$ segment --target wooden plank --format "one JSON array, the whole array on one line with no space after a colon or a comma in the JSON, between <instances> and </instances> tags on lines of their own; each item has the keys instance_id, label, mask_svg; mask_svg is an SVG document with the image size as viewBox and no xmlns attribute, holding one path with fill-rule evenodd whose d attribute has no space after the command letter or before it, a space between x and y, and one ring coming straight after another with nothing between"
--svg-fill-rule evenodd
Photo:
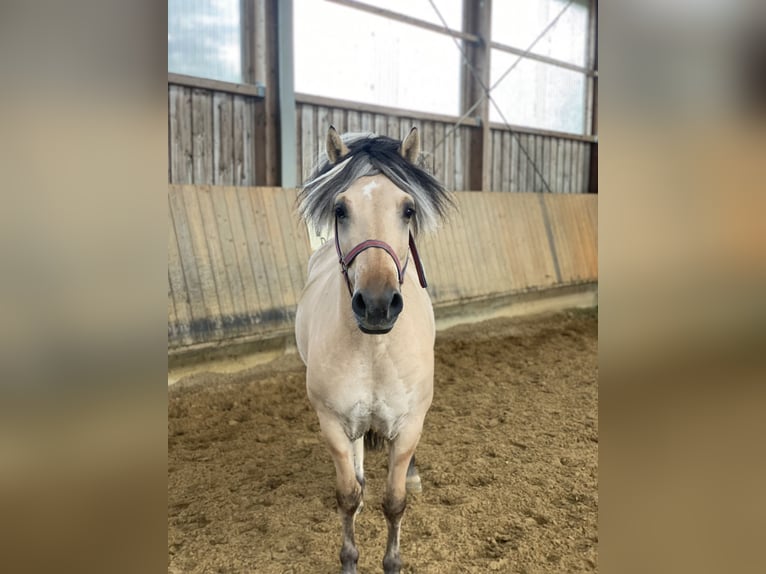
<instances>
[{"instance_id":1,"label":"wooden plank","mask_svg":"<svg viewBox=\"0 0 766 574\"><path fill-rule=\"evenodd\" d=\"M221 326L224 335L231 333L235 323L235 309L232 296L231 281L226 269L226 262L224 258L221 238L219 234L218 220L211 195L218 193L218 188L203 187L197 189L197 193L187 195L196 196L207 250L207 260L217 295L218 307L217 311Z\"/></svg>"},{"instance_id":2,"label":"wooden plank","mask_svg":"<svg viewBox=\"0 0 766 574\"><path fill-rule=\"evenodd\" d=\"M502 200L503 196L495 190L483 193L480 201L474 202L472 206L474 231L473 236L476 243L472 247L480 252L484 251L483 261L479 262L478 260L474 262L474 272L482 273L484 289L489 293L498 293L504 289L499 285L506 283L507 270L501 256L501 252L498 248L498 237L497 228L495 200ZM482 250L481 246L495 245L495 248Z\"/></svg>"},{"instance_id":3,"label":"wooden plank","mask_svg":"<svg viewBox=\"0 0 766 574\"><path fill-rule=\"evenodd\" d=\"M216 278L213 273L211 257L201 213L198 195L203 187L195 186L186 189L181 193L185 207L190 238L198 273L207 326L212 332L206 335L211 338L220 338L223 334L223 326L221 318L221 309Z\"/></svg>"},{"instance_id":4,"label":"wooden plank","mask_svg":"<svg viewBox=\"0 0 766 574\"><path fill-rule=\"evenodd\" d=\"M582 172L583 168L582 161L582 144L576 143L574 146L574 164L573 169L574 171L575 193L583 193L584 191L582 184Z\"/></svg>"},{"instance_id":5,"label":"wooden plank","mask_svg":"<svg viewBox=\"0 0 766 574\"><path fill-rule=\"evenodd\" d=\"M521 56L527 59L540 62L560 68L569 70L588 75L593 75L593 70L587 67L580 66L564 61L521 49L510 46L492 40L489 46L493 49L512 54L517 56Z\"/></svg>"},{"instance_id":6,"label":"wooden plank","mask_svg":"<svg viewBox=\"0 0 766 574\"><path fill-rule=\"evenodd\" d=\"M234 139L233 126L234 122L233 111L233 96L228 94L220 94L216 93L213 97L214 139L214 183L221 185L234 185Z\"/></svg>"},{"instance_id":7,"label":"wooden plank","mask_svg":"<svg viewBox=\"0 0 766 574\"><path fill-rule=\"evenodd\" d=\"M318 156L317 141L315 130L314 110L313 106L303 106L301 110L301 126L302 132L300 140L301 144L301 149L302 165L301 172L302 176L301 180L304 181L309 177Z\"/></svg>"},{"instance_id":8,"label":"wooden plank","mask_svg":"<svg viewBox=\"0 0 766 574\"><path fill-rule=\"evenodd\" d=\"M452 191L455 189L455 177L454 154L454 133L449 133L451 126L449 125L442 124L442 128L444 131L444 141L441 152L443 157L444 178L442 182L446 189Z\"/></svg>"},{"instance_id":9,"label":"wooden plank","mask_svg":"<svg viewBox=\"0 0 766 574\"><path fill-rule=\"evenodd\" d=\"M498 133L491 130L489 139L490 145L490 162L486 167L489 171L489 188L485 191L500 191L499 187L500 177L499 173L500 157L500 147L497 143Z\"/></svg>"},{"instance_id":10,"label":"wooden plank","mask_svg":"<svg viewBox=\"0 0 766 574\"><path fill-rule=\"evenodd\" d=\"M275 188L271 192L274 203L273 207L276 220L282 234L288 262L288 269L293 290L292 299L296 305L307 279L306 270L306 263L310 255L310 248L306 226L298 218L294 208L295 204L296 194L293 190Z\"/></svg>"},{"instance_id":11,"label":"wooden plank","mask_svg":"<svg viewBox=\"0 0 766 574\"><path fill-rule=\"evenodd\" d=\"M221 264L224 270L226 283L228 287L231 299L231 314L241 326L236 332L243 332L254 324L254 315L252 311L256 308L245 289L242 270L240 269L241 261L247 262L247 257L238 255L238 248L243 247L237 244L238 235L242 236L244 232L235 235L234 228L230 219L226 195L233 188L214 188L208 194L214 215L221 257ZM225 325L228 330L233 329L231 325L227 326L225 320ZM241 225L241 220L237 222Z\"/></svg>"},{"instance_id":12,"label":"wooden plank","mask_svg":"<svg viewBox=\"0 0 766 574\"><path fill-rule=\"evenodd\" d=\"M264 96L265 91L263 85L258 84L254 85L237 83L172 73L168 73L168 85L174 85L183 86L194 89L200 89L214 91L231 94L260 98Z\"/></svg>"},{"instance_id":13,"label":"wooden plank","mask_svg":"<svg viewBox=\"0 0 766 574\"><path fill-rule=\"evenodd\" d=\"M213 159L212 154L213 143L212 134L213 130L212 119L212 93L206 90L193 89L192 94L192 146L193 182L198 185L212 184Z\"/></svg>"},{"instance_id":14,"label":"wooden plank","mask_svg":"<svg viewBox=\"0 0 766 574\"><path fill-rule=\"evenodd\" d=\"M581 177L581 193L590 193L590 185L591 145L589 144L582 144Z\"/></svg>"},{"instance_id":15,"label":"wooden plank","mask_svg":"<svg viewBox=\"0 0 766 574\"><path fill-rule=\"evenodd\" d=\"M175 309L175 304L173 296L173 291L169 273L168 271L168 288L167 292L168 314L167 332L168 340L168 347L171 348L178 346L182 341L181 332Z\"/></svg>"},{"instance_id":16,"label":"wooden plank","mask_svg":"<svg viewBox=\"0 0 766 574\"><path fill-rule=\"evenodd\" d=\"M568 141L565 141L561 143L563 148L562 163L562 168L563 180L561 192L564 193L571 193L571 148L572 142Z\"/></svg>"},{"instance_id":17,"label":"wooden plank","mask_svg":"<svg viewBox=\"0 0 766 574\"><path fill-rule=\"evenodd\" d=\"M361 121L360 112L353 110L349 110L347 113L347 131L353 133L357 133L361 131Z\"/></svg>"},{"instance_id":18,"label":"wooden plank","mask_svg":"<svg viewBox=\"0 0 766 574\"><path fill-rule=\"evenodd\" d=\"M535 144L536 146L536 161L538 168L538 173L536 179L536 192L545 192L545 183L547 183L544 179L545 165L544 142L544 136L535 136L536 140Z\"/></svg>"},{"instance_id":19,"label":"wooden plank","mask_svg":"<svg viewBox=\"0 0 766 574\"><path fill-rule=\"evenodd\" d=\"M373 117L372 113L367 111L361 113L361 131L368 133L374 133L374 124Z\"/></svg>"},{"instance_id":20,"label":"wooden plank","mask_svg":"<svg viewBox=\"0 0 766 574\"><path fill-rule=\"evenodd\" d=\"M386 117L382 114L374 114L374 134L381 136L387 135L387 124Z\"/></svg>"},{"instance_id":21,"label":"wooden plank","mask_svg":"<svg viewBox=\"0 0 766 574\"><path fill-rule=\"evenodd\" d=\"M553 162L553 148L552 138L548 137L543 138L544 166L543 171L547 187L544 187L543 191L548 192L553 191L553 174L554 172L552 168Z\"/></svg>"},{"instance_id":22,"label":"wooden plank","mask_svg":"<svg viewBox=\"0 0 766 574\"><path fill-rule=\"evenodd\" d=\"M530 148L530 140L531 136L525 134L520 136L521 147L524 151L520 158L522 180L521 178L522 190L524 193L534 191L530 184L530 178L533 177L533 169L531 164L534 150Z\"/></svg>"},{"instance_id":23,"label":"wooden plank","mask_svg":"<svg viewBox=\"0 0 766 574\"><path fill-rule=\"evenodd\" d=\"M267 239L257 223L251 198L252 190L257 188L238 188L234 189L236 200L236 208L241 219L250 267L254 282L252 289L257 299L257 322L266 321L273 309L273 303L279 296L279 288L272 285L268 278L268 268L273 266L273 261L265 262L264 250L268 255L268 249L261 246Z\"/></svg>"},{"instance_id":24,"label":"wooden plank","mask_svg":"<svg viewBox=\"0 0 766 574\"><path fill-rule=\"evenodd\" d=\"M501 146L502 167L501 171L502 191L507 192L511 192L511 175L512 153L512 149L511 134L508 132L500 132Z\"/></svg>"},{"instance_id":25,"label":"wooden plank","mask_svg":"<svg viewBox=\"0 0 766 574\"><path fill-rule=\"evenodd\" d=\"M520 134L540 136L551 137L575 141L579 141L593 143L597 142L597 136L576 134L568 132L535 128L520 125L491 122L489 127L494 130L509 131Z\"/></svg>"},{"instance_id":26,"label":"wooden plank","mask_svg":"<svg viewBox=\"0 0 766 574\"><path fill-rule=\"evenodd\" d=\"M256 185L258 175L256 172L256 148L266 145L265 142L259 141L255 139L256 129L256 104L254 100L245 100L243 110L243 130L242 134L244 150L244 157L243 166L244 174L243 185Z\"/></svg>"},{"instance_id":27,"label":"wooden plank","mask_svg":"<svg viewBox=\"0 0 766 574\"><path fill-rule=\"evenodd\" d=\"M296 155L295 153L296 167L297 185L302 186L304 182L308 179L309 175L304 173L303 140L303 107L299 105L295 114L296 132Z\"/></svg>"},{"instance_id":28,"label":"wooden plank","mask_svg":"<svg viewBox=\"0 0 766 574\"><path fill-rule=\"evenodd\" d=\"M390 20L401 22L406 24L428 30L435 33L444 34L455 38L459 38L472 43L480 43L480 37L476 35L452 29L424 20L386 9L353 0L328 0L329 1L347 7L384 17Z\"/></svg>"},{"instance_id":29,"label":"wooden plank","mask_svg":"<svg viewBox=\"0 0 766 574\"><path fill-rule=\"evenodd\" d=\"M560 173L560 182L557 188L557 193L566 193L567 182L566 155L567 152L565 140L559 140L558 161L558 169Z\"/></svg>"},{"instance_id":30,"label":"wooden plank","mask_svg":"<svg viewBox=\"0 0 766 574\"><path fill-rule=\"evenodd\" d=\"M435 173L435 159L432 151L434 147L434 127L432 122L423 122L423 124L420 128L421 148L425 161L426 169L433 174Z\"/></svg>"},{"instance_id":31,"label":"wooden plank","mask_svg":"<svg viewBox=\"0 0 766 574\"><path fill-rule=\"evenodd\" d=\"M347 115L345 111L339 108L332 108L332 124L336 129L341 134L345 133L349 131L348 126ZM321 134L322 138L322 143L324 146L324 141L327 133L326 131Z\"/></svg>"},{"instance_id":32,"label":"wooden plank","mask_svg":"<svg viewBox=\"0 0 766 574\"><path fill-rule=\"evenodd\" d=\"M434 175L440 182L444 182L446 178L444 156L444 147L445 141L444 124L440 123L433 123L433 142L430 150L433 158L434 166Z\"/></svg>"},{"instance_id":33,"label":"wooden plank","mask_svg":"<svg viewBox=\"0 0 766 574\"><path fill-rule=\"evenodd\" d=\"M378 105L300 93L295 94L296 101L300 104L306 104L336 108L346 111L367 112L384 115L388 117L410 117L425 121L433 121L453 124L459 119L458 116L445 115ZM462 120L462 124L468 126L475 126L479 125L475 118L470 117Z\"/></svg>"},{"instance_id":34,"label":"wooden plank","mask_svg":"<svg viewBox=\"0 0 766 574\"><path fill-rule=\"evenodd\" d=\"M268 240L262 245L267 248L273 263L268 270L268 278L278 287L281 300L279 306L274 300L274 308L278 306L287 313L297 305L297 296L303 286L294 283L290 272L290 259L288 252L287 244L291 242L289 235L285 235L285 230L280 223L280 217L277 209L274 195L283 191L279 188L259 188L252 191L251 195L256 212L256 220L260 215L260 231Z\"/></svg>"},{"instance_id":35,"label":"wooden plank","mask_svg":"<svg viewBox=\"0 0 766 574\"><path fill-rule=\"evenodd\" d=\"M182 270L186 294L190 309L189 320L191 334L195 339L207 339L206 334L195 331L191 328L199 321L204 321L207 317L207 311L205 307L205 301L200 279L189 225L183 198L183 188L171 186L168 196L171 223L175 229L180 267Z\"/></svg>"},{"instance_id":36,"label":"wooden plank","mask_svg":"<svg viewBox=\"0 0 766 574\"><path fill-rule=\"evenodd\" d=\"M464 135L464 129L459 127L453 132L454 140L454 162L453 166L454 172L454 190L465 190L467 186L465 178L467 159L467 144Z\"/></svg>"},{"instance_id":37,"label":"wooden plank","mask_svg":"<svg viewBox=\"0 0 766 574\"><path fill-rule=\"evenodd\" d=\"M247 185L251 183L248 178L245 166L245 157L253 152L252 148L247 147L244 136L245 124L245 101L243 97L239 96L234 96L232 102L232 175L233 185Z\"/></svg>"},{"instance_id":38,"label":"wooden plank","mask_svg":"<svg viewBox=\"0 0 766 574\"><path fill-rule=\"evenodd\" d=\"M558 141L554 138L548 138L548 183L553 193L561 193L561 189L556 178L556 169L559 157L559 152Z\"/></svg>"},{"instance_id":39,"label":"wooden plank","mask_svg":"<svg viewBox=\"0 0 766 574\"><path fill-rule=\"evenodd\" d=\"M516 134L509 132L510 140L510 149L511 147L510 155L510 191L515 193L520 191L519 186L519 148Z\"/></svg>"},{"instance_id":40,"label":"wooden plank","mask_svg":"<svg viewBox=\"0 0 766 574\"><path fill-rule=\"evenodd\" d=\"M247 230L240 203L240 195L245 188L226 187L221 190L225 204L227 218L230 226L233 251L236 257L237 269L242 287L242 295L247 312L254 324L259 321L262 314L259 291L265 289L265 285L260 286L256 278L253 263L253 256ZM231 250L224 250L225 255L231 256ZM230 258L226 265L233 269ZM246 221L251 222L251 218Z\"/></svg>"},{"instance_id":41,"label":"wooden plank","mask_svg":"<svg viewBox=\"0 0 766 574\"><path fill-rule=\"evenodd\" d=\"M395 139L401 140L400 118L396 116L387 116L386 121L386 135Z\"/></svg>"},{"instance_id":42,"label":"wooden plank","mask_svg":"<svg viewBox=\"0 0 766 574\"><path fill-rule=\"evenodd\" d=\"M326 135L332 122L332 111L326 107L317 107L315 110L315 140L316 138L315 146L316 144L320 152L323 146L319 145L323 142Z\"/></svg>"},{"instance_id":43,"label":"wooden plank","mask_svg":"<svg viewBox=\"0 0 766 574\"><path fill-rule=\"evenodd\" d=\"M536 192L536 140L535 142L536 136L532 135L528 135L526 138L526 147L528 155L527 170L527 191L532 192Z\"/></svg>"},{"instance_id":44,"label":"wooden plank","mask_svg":"<svg viewBox=\"0 0 766 574\"><path fill-rule=\"evenodd\" d=\"M176 327L174 333L176 343L188 345L193 342L190 333L190 328L193 318L189 294L179 248L177 235L172 210L169 209L168 242L167 252L168 256L168 278L173 301L173 309L175 313ZM167 198L170 206L170 191Z\"/></svg>"},{"instance_id":45,"label":"wooden plank","mask_svg":"<svg viewBox=\"0 0 766 574\"><path fill-rule=\"evenodd\" d=\"M170 111L170 131L169 136L170 146L171 182L181 184L192 183L193 179L192 148L192 135L191 90L183 87L170 86Z\"/></svg>"},{"instance_id":46,"label":"wooden plank","mask_svg":"<svg viewBox=\"0 0 766 574\"><path fill-rule=\"evenodd\" d=\"M251 189L243 189L238 192L245 227L251 249L252 263L256 280L259 286L260 307L268 319L278 321L284 319L283 312L285 307L285 303L280 282L275 272L276 262L268 234L268 225L267 218L258 194Z\"/></svg>"}]
</instances>

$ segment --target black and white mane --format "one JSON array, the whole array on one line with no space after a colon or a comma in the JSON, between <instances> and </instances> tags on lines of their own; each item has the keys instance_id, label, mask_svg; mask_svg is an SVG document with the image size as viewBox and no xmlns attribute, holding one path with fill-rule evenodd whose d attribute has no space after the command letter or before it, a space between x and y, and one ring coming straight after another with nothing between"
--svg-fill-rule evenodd
<instances>
[{"instance_id":1,"label":"black and white mane","mask_svg":"<svg viewBox=\"0 0 766 574\"><path fill-rule=\"evenodd\" d=\"M389 137L370 134L345 134L342 139L348 148L348 153L336 163L330 163L325 156L303 187L298 197L298 210L302 218L318 230L333 225L335 198L360 177L382 174L390 180L399 188L413 197L416 207L414 231L434 231L453 204L446 189L431 175L420 166L413 164L403 157L400 151L402 142Z\"/></svg>"}]
</instances>

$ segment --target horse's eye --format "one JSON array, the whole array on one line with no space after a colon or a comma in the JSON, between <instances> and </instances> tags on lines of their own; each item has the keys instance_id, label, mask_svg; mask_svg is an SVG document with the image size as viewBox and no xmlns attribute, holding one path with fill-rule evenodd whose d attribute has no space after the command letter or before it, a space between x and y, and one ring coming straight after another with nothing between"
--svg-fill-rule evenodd
<instances>
[{"instance_id":1,"label":"horse's eye","mask_svg":"<svg viewBox=\"0 0 766 574\"><path fill-rule=\"evenodd\" d=\"M342 205L336 205L335 210L335 214L336 218L341 220L347 217L346 208Z\"/></svg>"},{"instance_id":2,"label":"horse's eye","mask_svg":"<svg viewBox=\"0 0 766 574\"><path fill-rule=\"evenodd\" d=\"M404 212L404 218L410 220L415 213L415 209L411 206L406 206Z\"/></svg>"}]
</instances>

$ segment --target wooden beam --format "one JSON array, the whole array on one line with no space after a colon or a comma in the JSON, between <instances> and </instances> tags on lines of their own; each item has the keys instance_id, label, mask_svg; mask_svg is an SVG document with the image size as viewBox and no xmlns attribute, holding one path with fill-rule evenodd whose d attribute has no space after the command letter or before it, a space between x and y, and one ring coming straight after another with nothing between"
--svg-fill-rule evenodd
<instances>
[{"instance_id":1,"label":"wooden beam","mask_svg":"<svg viewBox=\"0 0 766 574\"><path fill-rule=\"evenodd\" d=\"M256 85L236 83L171 73L168 73L168 84L178 85L195 88L200 88L209 90L259 98L263 98L265 94L265 87L261 84Z\"/></svg>"},{"instance_id":2,"label":"wooden beam","mask_svg":"<svg viewBox=\"0 0 766 574\"><path fill-rule=\"evenodd\" d=\"M566 140L570 140L591 143L595 143L598 139L593 136L576 134L565 132L515 125L495 122L491 122L489 127L493 130L506 131L521 134L528 134L549 137Z\"/></svg>"},{"instance_id":3,"label":"wooden beam","mask_svg":"<svg viewBox=\"0 0 766 574\"><path fill-rule=\"evenodd\" d=\"M560 60L531 52L528 53L524 50L496 42L491 42L490 47L494 49L519 56L522 56L526 59L537 61L591 76L596 73L592 68L579 66Z\"/></svg>"},{"instance_id":4,"label":"wooden beam","mask_svg":"<svg viewBox=\"0 0 766 574\"><path fill-rule=\"evenodd\" d=\"M342 6L366 12L393 20L425 29L434 32L447 35L475 43L480 41L477 35L459 31L426 21L389 10L353 0L326 0Z\"/></svg>"},{"instance_id":5,"label":"wooden beam","mask_svg":"<svg viewBox=\"0 0 766 574\"><path fill-rule=\"evenodd\" d=\"M589 130L591 135L597 138L591 145L590 161L589 170L588 193L598 193L598 143L597 139L598 131L598 76L596 73L590 80L590 87L588 116L590 120ZM589 60L588 65L594 69L598 69L598 0L591 0L590 4L589 41Z\"/></svg>"},{"instance_id":6,"label":"wooden beam","mask_svg":"<svg viewBox=\"0 0 766 574\"><path fill-rule=\"evenodd\" d=\"M280 186L288 188L297 187L297 172L296 168L297 154L297 137L296 108L294 86L294 54L293 31L293 0L279 0L277 7L278 55L279 99L280 119L279 123L280 139Z\"/></svg>"},{"instance_id":7,"label":"wooden beam","mask_svg":"<svg viewBox=\"0 0 766 574\"><path fill-rule=\"evenodd\" d=\"M468 158L468 172L466 176L466 182L469 190L478 191L490 191L490 139L489 100L486 96L486 90L489 86L490 80L491 15L492 9L491 0L463 0L463 32L477 36L480 41L476 43L464 42L464 49L467 57L461 68L461 112L465 113L478 101L482 100L476 110L476 115L479 125L471 128L466 143L465 153Z\"/></svg>"},{"instance_id":8,"label":"wooden beam","mask_svg":"<svg viewBox=\"0 0 766 574\"><path fill-rule=\"evenodd\" d=\"M455 116L425 112L372 104L363 103L340 99L301 93L295 93L295 101L300 104L307 104L315 106L335 108L345 110L364 112L415 119L426 121L432 121L450 124L456 123L459 118ZM474 118L466 118L461 121L461 125L472 126L478 126L479 124Z\"/></svg>"},{"instance_id":9,"label":"wooden beam","mask_svg":"<svg viewBox=\"0 0 766 574\"><path fill-rule=\"evenodd\" d=\"M256 0L255 8L250 12L254 21L251 28L257 33L262 30L265 37L257 38L252 42L255 52L252 57L254 64L254 75L262 77L266 86L264 98L256 103L253 141L255 172L255 184L259 186L280 186L280 118L279 97L277 8L279 0Z\"/></svg>"}]
</instances>

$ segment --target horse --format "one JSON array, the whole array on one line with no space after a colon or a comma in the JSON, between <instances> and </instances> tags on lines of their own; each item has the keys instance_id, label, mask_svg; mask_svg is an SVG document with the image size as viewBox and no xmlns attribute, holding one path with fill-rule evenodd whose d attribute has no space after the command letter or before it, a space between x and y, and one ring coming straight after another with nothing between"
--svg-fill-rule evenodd
<instances>
[{"instance_id":1,"label":"horse","mask_svg":"<svg viewBox=\"0 0 766 574\"><path fill-rule=\"evenodd\" d=\"M435 321L425 275L414 239L421 233L434 231L454 204L444 187L420 166L420 137L414 126L403 141L371 134L347 134L341 137L333 126L328 127L325 156L298 194L298 211L303 220L317 229L334 229L334 236L313 253L309 261L307 282L299 301L294 322L297 348L306 368L307 397L315 410L336 470L336 497L343 535L340 556L343 573L356 573L359 554L354 537L354 520L363 503L365 443L378 436L389 445L387 483L382 506L389 530L383 564L385 574L401 572L400 529L408 490L416 490L419 482L414 455L433 396Z\"/></svg>"}]
</instances>

